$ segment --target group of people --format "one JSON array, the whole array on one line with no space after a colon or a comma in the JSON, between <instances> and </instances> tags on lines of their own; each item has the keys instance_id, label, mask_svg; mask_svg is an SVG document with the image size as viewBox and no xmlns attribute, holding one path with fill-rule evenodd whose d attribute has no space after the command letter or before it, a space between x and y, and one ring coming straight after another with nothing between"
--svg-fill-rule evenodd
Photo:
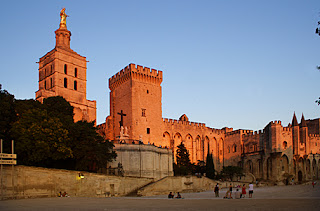
<instances>
[{"instance_id":1,"label":"group of people","mask_svg":"<svg viewBox=\"0 0 320 211\"><path fill-rule=\"evenodd\" d=\"M246 194L247 194L246 190L246 186L247 185L243 184L242 189L241 186L240 185L238 186L237 187L236 191L234 195L235 199L245 198ZM223 198L229 199L233 199L232 198L233 187L231 183L230 182L230 185L224 197ZM220 187L219 189L219 184L217 183L214 189L215 195L215 197L219 197L219 193ZM253 192L253 185L251 182L249 185L249 198L252 198ZM238 190L241 188L241 190L242 191Z\"/></svg>"},{"instance_id":2,"label":"group of people","mask_svg":"<svg viewBox=\"0 0 320 211\"><path fill-rule=\"evenodd\" d=\"M174 195L171 191L168 196L168 198L178 198L182 198L180 193L178 192L177 191L177 195L178 196L174 197Z\"/></svg>"},{"instance_id":3,"label":"group of people","mask_svg":"<svg viewBox=\"0 0 320 211\"><path fill-rule=\"evenodd\" d=\"M58 197L69 197L69 196L66 192L62 193L61 190L58 194Z\"/></svg>"}]
</instances>

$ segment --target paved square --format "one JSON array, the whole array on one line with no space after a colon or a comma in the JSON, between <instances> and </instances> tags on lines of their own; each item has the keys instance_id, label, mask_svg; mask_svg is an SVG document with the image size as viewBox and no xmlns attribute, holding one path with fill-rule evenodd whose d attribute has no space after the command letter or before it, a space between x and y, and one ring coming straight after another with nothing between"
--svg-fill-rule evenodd
<instances>
[{"instance_id":1,"label":"paved square","mask_svg":"<svg viewBox=\"0 0 320 211\"><path fill-rule=\"evenodd\" d=\"M102 198L77 197L28 199L0 201L0 210L303 210L307 211L316 210L320 210L320 187L319 182L314 189L311 185L277 186L255 188L252 200L248 198L240 199L221 199L226 192L224 188L220 193L220 198L215 198L212 191L196 193L182 193L183 199L168 199L166 195L147 197L124 197Z\"/></svg>"}]
</instances>

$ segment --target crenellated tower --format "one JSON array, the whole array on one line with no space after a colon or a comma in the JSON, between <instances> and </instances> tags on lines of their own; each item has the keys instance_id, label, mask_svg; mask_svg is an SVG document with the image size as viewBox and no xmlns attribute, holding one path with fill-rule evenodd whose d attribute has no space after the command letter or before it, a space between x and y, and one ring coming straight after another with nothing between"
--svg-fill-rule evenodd
<instances>
[{"instance_id":1,"label":"crenellated tower","mask_svg":"<svg viewBox=\"0 0 320 211\"><path fill-rule=\"evenodd\" d=\"M55 30L56 40L55 48L39 59L39 89L36 93L36 100L43 102L44 98L55 96L63 96L74 108L74 121L85 120L90 121L96 121L96 101L91 101L86 99L86 73L87 69L86 64L87 63L86 58L78 54L71 49L70 48L70 40L71 32L67 29L66 20L67 15L65 13L63 8L60 13L61 19L59 29Z\"/></svg>"},{"instance_id":2,"label":"crenellated tower","mask_svg":"<svg viewBox=\"0 0 320 211\"><path fill-rule=\"evenodd\" d=\"M141 137L144 142L157 143L161 144L163 130L161 129L162 121L162 95L161 91L162 75L162 71L159 71L145 67L133 64L129 64L129 65L116 74L109 79L110 99L110 114L109 121L111 125L113 133L107 138L114 140L119 135L121 127L127 128L127 131L130 139L139 140Z\"/></svg>"}]
</instances>

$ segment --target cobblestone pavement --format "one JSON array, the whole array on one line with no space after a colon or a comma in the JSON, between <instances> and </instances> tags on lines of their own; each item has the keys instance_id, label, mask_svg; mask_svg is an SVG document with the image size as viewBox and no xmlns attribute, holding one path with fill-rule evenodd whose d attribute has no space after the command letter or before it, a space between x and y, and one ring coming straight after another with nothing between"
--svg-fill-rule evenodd
<instances>
[{"instance_id":1,"label":"cobblestone pavement","mask_svg":"<svg viewBox=\"0 0 320 211\"><path fill-rule=\"evenodd\" d=\"M49 198L27 199L0 201L0 210L303 210L307 211L316 210L320 210L320 186L319 182L315 188L310 185L278 186L255 188L252 200L248 198L240 199L222 199L227 190L223 189L220 193L220 198L215 198L212 191L196 193L181 193L184 199L167 199L166 195L147 197L124 197L102 198L78 197L58 198Z\"/></svg>"}]
</instances>

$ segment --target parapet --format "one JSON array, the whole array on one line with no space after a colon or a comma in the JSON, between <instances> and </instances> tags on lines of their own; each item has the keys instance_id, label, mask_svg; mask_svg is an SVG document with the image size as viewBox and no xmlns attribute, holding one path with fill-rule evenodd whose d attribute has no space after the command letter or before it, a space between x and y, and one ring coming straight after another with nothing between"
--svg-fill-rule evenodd
<instances>
[{"instance_id":1,"label":"parapet","mask_svg":"<svg viewBox=\"0 0 320 211\"><path fill-rule=\"evenodd\" d=\"M281 121L279 120L277 121L271 121L270 124L273 125L281 125Z\"/></svg>"},{"instance_id":2,"label":"parapet","mask_svg":"<svg viewBox=\"0 0 320 211\"><path fill-rule=\"evenodd\" d=\"M163 122L166 124L177 125L185 125L197 127L206 127L205 123L201 123L186 121L182 121L174 119L163 118Z\"/></svg>"},{"instance_id":3,"label":"parapet","mask_svg":"<svg viewBox=\"0 0 320 211\"><path fill-rule=\"evenodd\" d=\"M241 135L251 133L254 131L250 130L244 130L240 129L238 130L232 131L228 133L226 133L226 136L228 136Z\"/></svg>"},{"instance_id":4,"label":"parapet","mask_svg":"<svg viewBox=\"0 0 320 211\"><path fill-rule=\"evenodd\" d=\"M131 63L123 69L114 75L110 78L109 79L109 87L111 91L119 85L128 80L128 79L139 80L146 82L153 83L160 85L162 83L163 77L162 71L159 71L138 65L136 66L135 64Z\"/></svg>"},{"instance_id":5,"label":"parapet","mask_svg":"<svg viewBox=\"0 0 320 211\"><path fill-rule=\"evenodd\" d=\"M263 131L261 130L257 131L253 131L255 132L251 131L248 133L243 134L242 137L245 138L251 138L259 136L263 134Z\"/></svg>"}]
</instances>

